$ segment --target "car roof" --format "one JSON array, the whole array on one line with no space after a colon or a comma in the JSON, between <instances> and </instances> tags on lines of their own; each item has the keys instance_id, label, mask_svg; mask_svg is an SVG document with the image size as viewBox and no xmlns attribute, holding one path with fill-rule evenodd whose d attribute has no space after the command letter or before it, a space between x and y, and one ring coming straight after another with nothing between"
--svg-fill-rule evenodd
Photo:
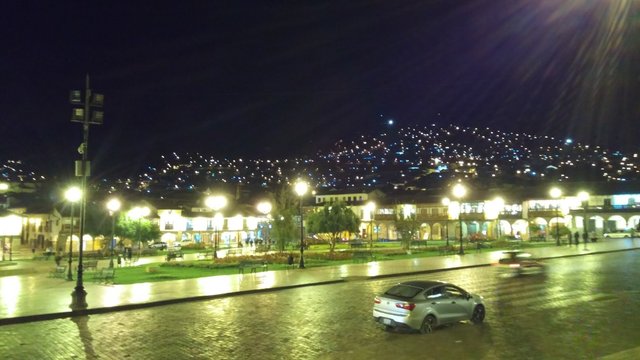
<instances>
[{"instance_id":1,"label":"car roof","mask_svg":"<svg viewBox=\"0 0 640 360\"><path fill-rule=\"evenodd\" d=\"M448 283L446 283L441 281L431 280L432 281L426 280L414 280L416 281L411 281L399 283L398 285L403 285L416 287L425 289L440 285L444 285Z\"/></svg>"}]
</instances>

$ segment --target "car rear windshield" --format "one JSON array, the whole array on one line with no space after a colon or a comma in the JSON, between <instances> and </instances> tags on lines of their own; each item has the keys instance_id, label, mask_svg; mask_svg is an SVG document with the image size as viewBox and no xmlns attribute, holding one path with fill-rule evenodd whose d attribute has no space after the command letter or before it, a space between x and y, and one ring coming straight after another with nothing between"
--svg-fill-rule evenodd
<instances>
[{"instance_id":1,"label":"car rear windshield","mask_svg":"<svg viewBox=\"0 0 640 360\"><path fill-rule=\"evenodd\" d=\"M394 296L402 298L407 298L407 299L415 297L418 293L422 291L423 289L411 286L403 285L396 285L384 293L387 295Z\"/></svg>"}]
</instances>

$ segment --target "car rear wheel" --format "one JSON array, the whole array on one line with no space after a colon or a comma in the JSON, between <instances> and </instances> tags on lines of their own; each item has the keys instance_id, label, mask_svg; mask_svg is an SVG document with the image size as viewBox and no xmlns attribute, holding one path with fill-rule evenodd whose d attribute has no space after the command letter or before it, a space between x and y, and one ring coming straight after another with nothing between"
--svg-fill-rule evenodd
<instances>
[{"instance_id":1,"label":"car rear wheel","mask_svg":"<svg viewBox=\"0 0 640 360\"><path fill-rule=\"evenodd\" d=\"M485 309L483 305L477 305L474 309L471 319L471 321L475 324L479 324L483 322L485 315Z\"/></svg>"},{"instance_id":2,"label":"car rear wheel","mask_svg":"<svg viewBox=\"0 0 640 360\"><path fill-rule=\"evenodd\" d=\"M435 327L437 322L435 317L432 315L427 315L424 319L421 326L420 331L422 334L431 333Z\"/></svg>"}]
</instances>

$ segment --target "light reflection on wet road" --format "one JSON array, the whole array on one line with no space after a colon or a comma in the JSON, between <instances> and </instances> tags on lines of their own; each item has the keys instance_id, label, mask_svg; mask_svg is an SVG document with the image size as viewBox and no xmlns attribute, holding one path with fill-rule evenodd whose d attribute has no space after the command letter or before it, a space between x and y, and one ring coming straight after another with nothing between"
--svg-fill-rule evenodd
<instances>
[{"instance_id":1,"label":"light reflection on wet road","mask_svg":"<svg viewBox=\"0 0 640 360\"><path fill-rule=\"evenodd\" d=\"M399 358L478 359L592 359L636 347L640 333L640 322L636 321L640 302L640 270L637 250L609 254L550 260L546 274L514 277L504 274L499 268L487 267L369 281L356 281L340 284L308 287L101 315L93 315L80 321L66 319L0 327L0 352L6 359L30 358L177 359L187 357L197 359L376 359ZM488 312L485 324L478 326L464 323L439 329L428 335L384 331L371 320L372 297L396 282L424 278L451 282L485 297Z\"/></svg>"}]
</instances>

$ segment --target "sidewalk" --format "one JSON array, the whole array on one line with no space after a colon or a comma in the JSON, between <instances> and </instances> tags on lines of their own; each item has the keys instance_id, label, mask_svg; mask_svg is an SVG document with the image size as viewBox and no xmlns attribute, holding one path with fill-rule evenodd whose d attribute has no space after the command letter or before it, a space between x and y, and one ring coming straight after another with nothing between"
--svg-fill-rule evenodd
<instances>
[{"instance_id":1,"label":"sidewalk","mask_svg":"<svg viewBox=\"0 0 640 360\"><path fill-rule=\"evenodd\" d=\"M21 275L13 275L18 272L25 273L24 263L18 262L14 265L0 267L0 325L67 317L74 315L94 314L202 299L218 298L240 294L363 279L369 279L489 265L498 261L501 250L481 253L469 252L463 256L458 255L364 263L325 267L272 271L161 282L124 285L104 285L85 280L84 285L87 295L88 309L72 312L69 307L75 282L52 278L43 269L29 269L33 272ZM640 249L640 238L628 239L612 239L587 244L588 250L584 250L584 245L552 247L525 250L538 258L548 258L578 256L600 253ZM42 262L46 269L52 268L52 262ZM100 267L106 266L109 260L101 260Z\"/></svg>"}]
</instances>

